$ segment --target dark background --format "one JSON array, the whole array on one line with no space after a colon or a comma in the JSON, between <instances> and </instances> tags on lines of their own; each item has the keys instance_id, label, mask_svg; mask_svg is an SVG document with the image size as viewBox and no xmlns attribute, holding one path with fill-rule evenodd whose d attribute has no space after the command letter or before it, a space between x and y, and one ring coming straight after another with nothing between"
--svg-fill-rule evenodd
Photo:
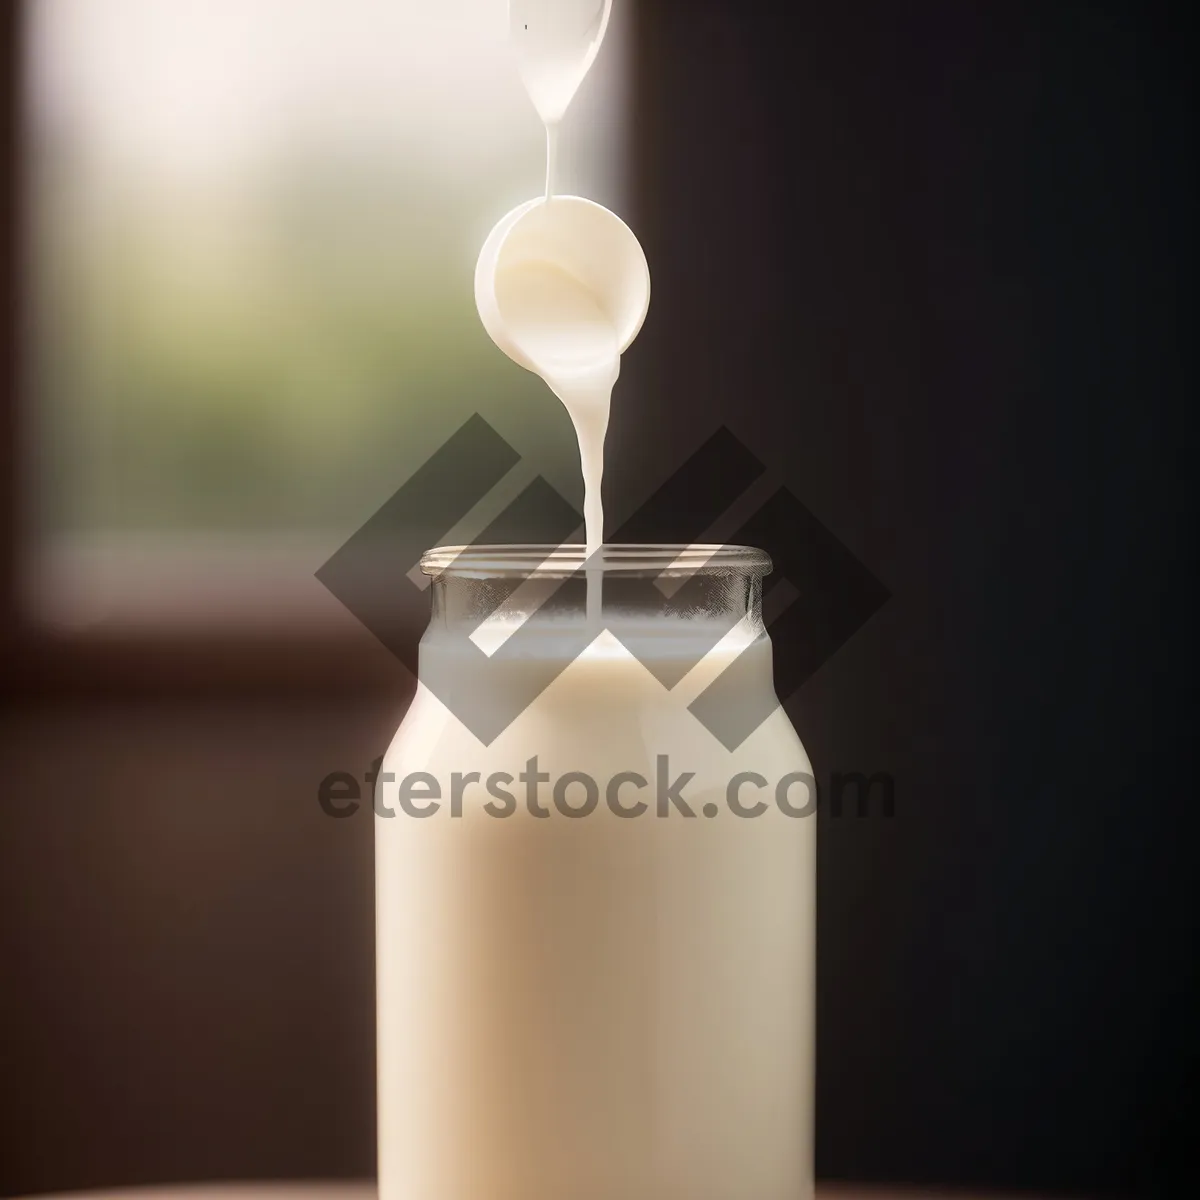
<instances>
[{"instance_id":1,"label":"dark background","mask_svg":"<svg viewBox=\"0 0 1200 1200\"><path fill-rule=\"evenodd\" d=\"M672 429L687 429L677 455L726 423L890 589L890 602L807 683L789 707L818 771L887 771L896 779L896 819L824 821L820 857L818 1172L821 1177L1026 1187L1086 1195L1187 1196L1197 1049L1193 633L1195 548L1190 294L1194 240L1191 50L1184 6L1083 3L782 4L647 0L640 6L636 100L637 228L654 273L654 316L622 367L640 399L614 409L607 494L616 508L670 468ZM0 1193L174 1179L367 1176L374 1170L371 824L325 819L315 801L317 781L334 766L361 773L386 744L408 697L399 675L358 666L363 655L312 644L276 662L248 647L90 647L39 643L20 622L11 585L22 535L15 169L5 229L4 613L0 678ZM16 15L6 7L6 160L18 167Z\"/></svg>"}]
</instances>

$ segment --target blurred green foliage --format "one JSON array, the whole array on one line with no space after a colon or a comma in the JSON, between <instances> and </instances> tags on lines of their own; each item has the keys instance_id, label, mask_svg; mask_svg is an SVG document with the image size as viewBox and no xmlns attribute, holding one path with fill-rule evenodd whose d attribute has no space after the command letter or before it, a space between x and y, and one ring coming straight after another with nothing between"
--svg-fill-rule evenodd
<instances>
[{"instance_id":1,"label":"blurred green foliage","mask_svg":"<svg viewBox=\"0 0 1200 1200\"><path fill-rule=\"evenodd\" d=\"M359 524L472 411L503 415L505 436L523 433L521 446L573 472L574 447L564 415L538 382L503 357L480 328L473 301L473 259L485 231L479 197L447 195L444 183L373 171L366 179L322 162L271 178L270 184L237 196L150 193L135 186L97 196L43 177L35 191L33 381L41 418L43 522L50 531L342 529Z\"/></svg>"}]
</instances>

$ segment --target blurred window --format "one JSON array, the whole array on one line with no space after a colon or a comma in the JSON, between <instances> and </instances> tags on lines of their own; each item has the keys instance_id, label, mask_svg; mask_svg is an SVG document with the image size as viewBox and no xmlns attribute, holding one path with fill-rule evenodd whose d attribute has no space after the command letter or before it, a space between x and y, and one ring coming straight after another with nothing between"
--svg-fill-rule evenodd
<instances>
[{"instance_id":1,"label":"blurred window","mask_svg":"<svg viewBox=\"0 0 1200 1200\"><path fill-rule=\"evenodd\" d=\"M47 622L122 627L218 621L272 625L336 609L312 573L468 417L478 410L569 497L579 490L574 442L566 415L540 383L512 364L485 337L474 311L474 257L493 222L513 205L538 193L543 170L542 130L508 54L506 0L31 0L28 6L27 165L31 350L27 388L34 425L37 530L28 575L30 611ZM564 186L620 208L626 5L618 4L604 51L566 119L561 165Z\"/></svg>"}]
</instances>

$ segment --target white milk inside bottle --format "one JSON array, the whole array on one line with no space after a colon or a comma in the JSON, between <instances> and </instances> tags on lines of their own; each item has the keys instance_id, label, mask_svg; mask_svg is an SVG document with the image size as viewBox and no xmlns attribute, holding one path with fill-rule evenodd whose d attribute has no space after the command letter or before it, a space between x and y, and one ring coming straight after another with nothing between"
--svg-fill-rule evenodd
<instances>
[{"instance_id":1,"label":"white milk inside bottle","mask_svg":"<svg viewBox=\"0 0 1200 1200\"><path fill-rule=\"evenodd\" d=\"M772 692L770 643L762 627L758 600L766 557L744 548L609 547L603 557L607 628L591 641L581 584L554 578L586 561L584 547L563 548L541 565L526 548L432 551L423 565L434 576L433 618L423 640L418 694L383 762L376 817L380 1200L795 1200L811 1196L812 981L815 824L808 758ZM766 713L762 723L732 751L689 710L689 704L729 671L728 711ZM561 594L527 619L521 650L503 656L516 621L476 636L480 612L503 594L520 598L533 582L533 606L556 581ZM704 598L681 607L643 586L689 555ZM476 733L493 713L510 723L486 744Z\"/></svg>"}]
</instances>

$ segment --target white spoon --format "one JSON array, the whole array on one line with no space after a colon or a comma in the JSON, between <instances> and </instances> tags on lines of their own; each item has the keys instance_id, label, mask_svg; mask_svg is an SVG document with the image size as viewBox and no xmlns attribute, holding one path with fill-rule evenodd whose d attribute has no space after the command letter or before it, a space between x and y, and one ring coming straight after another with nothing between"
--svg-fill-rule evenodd
<instances>
[{"instance_id":1,"label":"white spoon","mask_svg":"<svg viewBox=\"0 0 1200 1200\"><path fill-rule=\"evenodd\" d=\"M506 215L491 232L478 259L475 278L476 302L482 323L497 346L520 365L540 376L563 403L576 429L584 480L586 537L589 553L601 545L603 534L601 487L604 443L613 388L620 370L620 356L641 328L649 305L650 281L645 255L635 236L618 216L593 201L571 195L527 202ZM589 612L599 604L599 589L589 590Z\"/></svg>"},{"instance_id":2,"label":"white spoon","mask_svg":"<svg viewBox=\"0 0 1200 1200\"><path fill-rule=\"evenodd\" d=\"M475 295L480 318L491 339L515 362L548 380L561 376L575 377L599 366L599 359L622 354L640 331L649 307L650 274L642 246L624 221L602 205L577 196L532 199L509 212L492 229L478 257L475 275Z\"/></svg>"}]
</instances>

